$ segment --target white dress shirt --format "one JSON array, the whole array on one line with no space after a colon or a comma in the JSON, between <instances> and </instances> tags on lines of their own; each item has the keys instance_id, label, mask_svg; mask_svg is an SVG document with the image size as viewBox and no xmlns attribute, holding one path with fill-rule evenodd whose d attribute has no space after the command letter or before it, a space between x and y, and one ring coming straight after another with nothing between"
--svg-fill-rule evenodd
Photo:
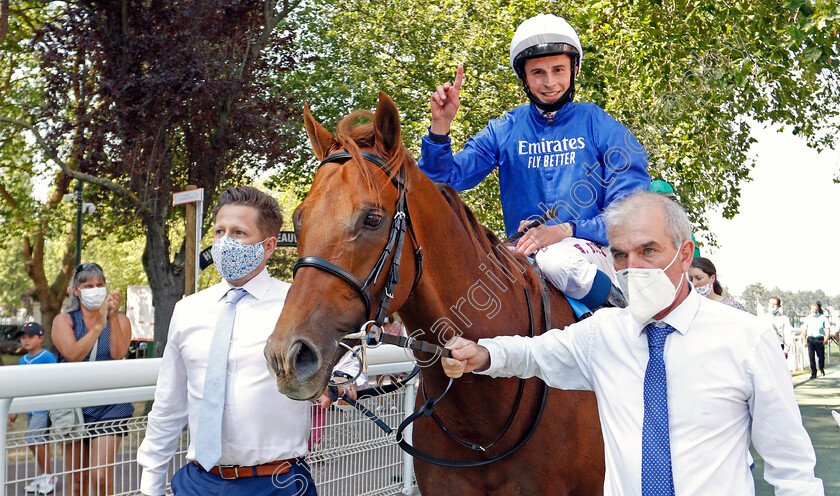
<instances>
[{"instance_id":1,"label":"white dress shirt","mask_svg":"<svg viewBox=\"0 0 840 496\"><path fill-rule=\"evenodd\" d=\"M238 302L228 360L225 408L222 423L222 455L218 465L257 465L277 460L303 456L308 452L307 442L311 423L310 402L292 400L279 392L270 373L263 353L266 341L272 332L281 312L290 285L270 277L265 269L242 287L249 293ZM192 461L195 457L195 439L202 399L208 354L224 295L232 286L225 280L207 289L184 298L176 304L171 321L168 339L160 369L153 408L150 413L145 438L138 450L137 459L143 470L140 487L142 494L164 495L167 466L175 451L184 426L188 421L191 439L186 458ZM342 360L342 370L353 375L358 371L358 366Z\"/></svg>"},{"instance_id":2,"label":"white dress shirt","mask_svg":"<svg viewBox=\"0 0 840 496\"><path fill-rule=\"evenodd\" d=\"M792 329L789 317L780 313L774 314L767 314L767 324L773 328L781 345L782 345L785 352L789 351L792 339Z\"/></svg>"},{"instance_id":3,"label":"white dress shirt","mask_svg":"<svg viewBox=\"0 0 840 496\"><path fill-rule=\"evenodd\" d=\"M756 317L690 292L687 298L662 320L677 329L667 339L663 355L666 367L673 476L676 495L754 495L754 482L750 467L749 447L752 442L765 461L765 479L776 488L776 495L823 495L822 481L814 477L815 454L800 417L788 371L773 329L762 327ZM491 367L482 373L496 377L540 377L550 386L563 389L592 390L596 395L605 444L606 470L604 495L641 495L641 462L644 376L649 354L644 326L633 320L628 309L601 309L591 317L564 330L552 330L537 338L503 337L478 341L490 351Z\"/></svg>"}]
</instances>

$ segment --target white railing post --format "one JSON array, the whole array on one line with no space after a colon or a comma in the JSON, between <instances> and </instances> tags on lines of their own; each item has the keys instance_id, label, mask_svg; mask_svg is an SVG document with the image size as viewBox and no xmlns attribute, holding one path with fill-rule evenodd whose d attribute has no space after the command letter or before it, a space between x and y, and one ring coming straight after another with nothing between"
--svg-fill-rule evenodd
<instances>
[{"instance_id":1,"label":"white railing post","mask_svg":"<svg viewBox=\"0 0 840 496\"><path fill-rule=\"evenodd\" d=\"M0 398L0 437L3 441L2 446L2 450L0 450L0 495L5 496L6 492L5 488L7 469L7 452L6 448L7 420L12 399L10 398Z\"/></svg>"},{"instance_id":2,"label":"white railing post","mask_svg":"<svg viewBox=\"0 0 840 496\"><path fill-rule=\"evenodd\" d=\"M403 488L402 493L409 496L413 491L413 457L406 452L402 450L403 464L403 473L402 477L403 483ZM415 408L416 392L416 386L417 380L416 378L406 385L404 392L404 412L406 418L412 414ZM412 437L413 425L409 425L403 432L403 438L408 443L413 445Z\"/></svg>"}]
</instances>

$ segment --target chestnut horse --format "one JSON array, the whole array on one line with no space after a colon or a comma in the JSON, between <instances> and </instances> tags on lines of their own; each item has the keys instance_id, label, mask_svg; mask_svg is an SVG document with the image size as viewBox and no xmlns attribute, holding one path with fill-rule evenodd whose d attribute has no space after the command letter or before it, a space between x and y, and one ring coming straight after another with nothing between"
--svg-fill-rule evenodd
<instances>
[{"instance_id":1,"label":"chestnut horse","mask_svg":"<svg viewBox=\"0 0 840 496\"><path fill-rule=\"evenodd\" d=\"M359 110L340 121L336 137L315 121L306 107L305 125L316 157L321 160L332 154L316 173L308 195L293 215L300 256L321 260L361 281L372 271L388 243L391 225L399 198L396 177L404 177L408 215L413 228L399 251L399 281L392 295L390 313L397 311L410 334L423 340L441 343L458 333L470 339L529 333L529 320L533 319L537 334L545 332L541 281L524 257L511 254L492 232L480 225L451 187L435 185L417 166L402 143L398 110L391 99L382 92L376 114ZM415 460L416 479L423 495L601 495L604 475L604 450L595 398L593 392L549 390L541 420L532 436L518 451L485 467L449 468ZM317 398L327 385L332 368L345 351L338 343L368 320L383 292L388 264L372 286L368 304L349 280L333 271L311 264L299 267L275 329L267 342L265 354L280 391L292 398L302 400ZM538 418L544 384L536 378L526 380L518 408L513 416L520 379L497 379L469 374L457 380L434 411L442 425L458 438L491 447L485 452L471 450L451 438L429 417L421 417L414 425L414 447L432 456L459 461L489 459L511 449L527 435ZM423 365L422 388L427 396L439 396L449 383L438 363L428 363L429 355L421 352L416 356ZM550 290L551 327L564 327L575 320L571 308L559 292ZM419 244L424 254L422 274L414 253ZM365 116L373 123L358 123Z\"/></svg>"}]
</instances>

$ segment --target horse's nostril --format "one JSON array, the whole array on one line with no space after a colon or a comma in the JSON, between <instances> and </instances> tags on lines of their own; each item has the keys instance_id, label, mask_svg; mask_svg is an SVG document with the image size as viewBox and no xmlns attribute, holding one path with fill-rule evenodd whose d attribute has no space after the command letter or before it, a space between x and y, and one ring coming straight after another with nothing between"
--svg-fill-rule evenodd
<instances>
[{"instance_id":1,"label":"horse's nostril","mask_svg":"<svg viewBox=\"0 0 840 496\"><path fill-rule=\"evenodd\" d=\"M264 350L264 355L266 359L269 370L272 375L275 375L280 372L279 365L279 361L277 355L267 346Z\"/></svg>"},{"instance_id":2,"label":"horse's nostril","mask_svg":"<svg viewBox=\"0 0 840 496\"><path fill-rule=\"evenodd\" d=\"M294 357L294 365L297 377L299 381L305 381L318 371L320 367L320 360L317 352L307 341L297 341L297 350Z\"/></svg>"}]
</instances>

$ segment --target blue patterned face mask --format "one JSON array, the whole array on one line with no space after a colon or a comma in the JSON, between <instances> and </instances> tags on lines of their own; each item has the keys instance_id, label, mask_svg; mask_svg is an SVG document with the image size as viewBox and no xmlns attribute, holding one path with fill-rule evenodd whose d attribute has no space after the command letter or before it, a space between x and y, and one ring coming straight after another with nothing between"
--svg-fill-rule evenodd
<instances>
[{"instance_id":1,"label":"blue patterned face mask","mask_svg":"<svg viewBox=\"0 0 840 496\"><path fill-rule=\"evenodd\" d=\"M265 240L260 242L248 245L244 245L237 241L225 235L213 243L211 250L212 257L217 270L223 279L230 281L234 281L242 278L246 276L256 269L262 263L264 259L265 250L262 245Z\"/></svg>"}]
</instances>

